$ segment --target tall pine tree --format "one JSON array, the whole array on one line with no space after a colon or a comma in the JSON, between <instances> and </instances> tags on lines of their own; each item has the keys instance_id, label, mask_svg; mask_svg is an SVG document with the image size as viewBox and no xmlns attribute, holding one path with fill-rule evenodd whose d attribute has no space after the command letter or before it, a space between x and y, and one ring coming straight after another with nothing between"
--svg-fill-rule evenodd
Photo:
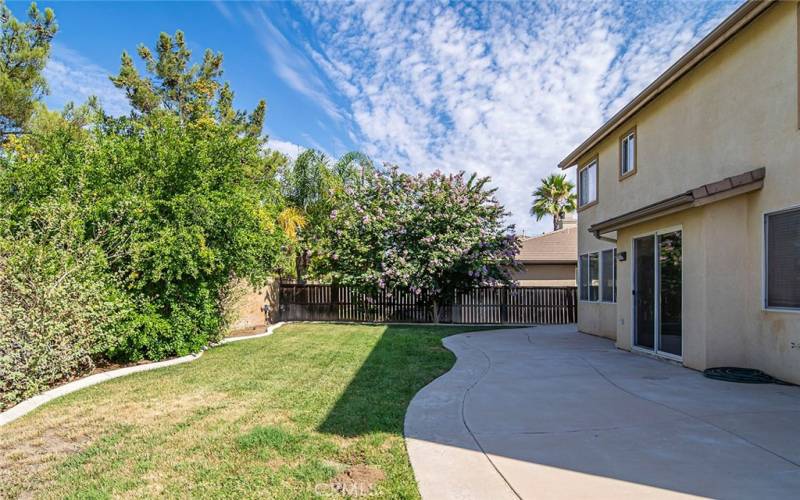
<instances>
[{"instance_id":1,"label":"tall pine tree","mask_svg":"<svg viewBox=\"0 0 800 500\"><path fill-rule=\"evenodd\" d=\"M35 103L47 93L47 85L42 73L50 54L51 42L58 29L53 11L48 8L41 12L33 2L28 11L28 22L23 22L13 17L8 7L0 0L0 143L7 135L22 131L33 113Z\"/></svg>"},{"instance_id":2,"label":"tall pine tree","mask_svg":"<svg viewBox=\"0 0 800 500\"><path fill-rule=\"evenodd\" d=\"M257 136L261 134L266 106L264 100L260 101L255 110L248 114L233 108L233 92L228 84L221 82L223 55L206 50L201 64L191 64L191 51L187 48L183 32L178 30L174 36L162 32L154 51L143 45L138 46L137 54L144 63L148 75L142 75L135 66L133 58L125 51L122 55L119 75L110 77L115 86L124 90L135 113L145 115L164 110L176 113L184 123L206 120L214 120L221 124L231 124L239 128L248 135Z\"/></svg>"}]
</instances>

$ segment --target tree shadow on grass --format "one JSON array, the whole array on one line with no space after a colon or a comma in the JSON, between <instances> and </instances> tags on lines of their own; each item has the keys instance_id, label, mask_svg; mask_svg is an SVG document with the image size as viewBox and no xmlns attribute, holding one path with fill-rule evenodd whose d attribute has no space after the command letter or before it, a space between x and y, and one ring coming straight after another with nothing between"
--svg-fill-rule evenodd
<instances>
[{"instance_id":1,"label":"tree shadow on grass","mask_svg":"<svg viewBox=\"0 0 800 500\"><path fill-rule=\"evenodd\" d=\"M411 400L420 389L450 369L455 361L455 356L442 346L441 338L466 331L458 328L394 325L388 325L378 341L346 389L318 428L320 432L347 437L353 437L378 432L384 432L402 435L404 418L408 406Z\"/></svg>"}]
</instances>

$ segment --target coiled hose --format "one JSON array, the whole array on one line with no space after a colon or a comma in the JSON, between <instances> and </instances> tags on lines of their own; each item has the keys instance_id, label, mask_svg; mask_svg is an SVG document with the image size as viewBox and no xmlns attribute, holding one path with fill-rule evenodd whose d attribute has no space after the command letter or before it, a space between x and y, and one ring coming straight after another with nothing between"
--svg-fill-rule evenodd
<instances>
[{"instance_id":1,"label":"coiled hose","mask_svg":"<svg viewBox=\"0 0 800 500\"><path fill-rule=\"evenodd\" d=\"M704 370L703 374L707 377L712 379L731 382L755 384L765 384L796 385L783 381L756 369L752 369L733 367L717 367Z\"/></svg>"}]
</instances>

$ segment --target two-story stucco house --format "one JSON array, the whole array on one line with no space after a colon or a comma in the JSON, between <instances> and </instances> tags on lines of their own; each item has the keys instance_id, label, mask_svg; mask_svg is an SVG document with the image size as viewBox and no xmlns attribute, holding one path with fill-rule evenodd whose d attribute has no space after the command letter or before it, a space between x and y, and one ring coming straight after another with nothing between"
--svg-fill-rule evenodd
<instances>
[{"instance_id":1,"label":"two-story stucco house","mask_svg":"<svg viewBox=\"0 0 800 500\"><path fill-rule=\"evenodd\" d=\"M800 57L800 11L796 2L748 1L559 163L561 168L577 168L579 203L578 255L579 267L579 330L615 339L618 347L673 359L698 370L721 365L757 368L783 379L800 384Z\"/></svg>"}]
</instances>

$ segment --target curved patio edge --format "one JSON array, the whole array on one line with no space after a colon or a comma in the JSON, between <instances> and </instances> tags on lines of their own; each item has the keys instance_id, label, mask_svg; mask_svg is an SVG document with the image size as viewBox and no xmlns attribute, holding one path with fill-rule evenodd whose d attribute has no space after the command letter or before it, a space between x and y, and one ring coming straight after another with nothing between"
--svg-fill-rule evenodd
<instances>
[{"instance_id":1,"label":"curved patio edge","mask_svg":"<svg viewBox=\"0 0 800 500\"><path fill-rule=\"evenodd\" d=\"M409 404L404 421L404 432L407 450L422 499L486 499L515 499L519 498L484 453L464 422L463 411L464 398L472 387L476 385L490 368L490 360L484 353L469 345L465 340L474 335L493 333L491 331L460 333L443 339L443 345L457 356L456 364L449 371L433 381L418 392Z\"/></svg>"},{"instance_id":2,"label":"curved patio edge","mask_svg":"<svg viewBox=\"0 0 800 500\"><path fill-rule=\"evenodd\" d=\"M51 389L21 402L0 414L0 427L18 419L44 404L63 396L106 381L136 373L177 365L193 361L200 358L206 349L197 353L163 361L121 368L88 376ZM269 336L278 328L284 325L284 321L269 326L264 333L247 336L226 338L209 347L214 347L234 342L259 338Z\"/></svg>"}]
</instances>

